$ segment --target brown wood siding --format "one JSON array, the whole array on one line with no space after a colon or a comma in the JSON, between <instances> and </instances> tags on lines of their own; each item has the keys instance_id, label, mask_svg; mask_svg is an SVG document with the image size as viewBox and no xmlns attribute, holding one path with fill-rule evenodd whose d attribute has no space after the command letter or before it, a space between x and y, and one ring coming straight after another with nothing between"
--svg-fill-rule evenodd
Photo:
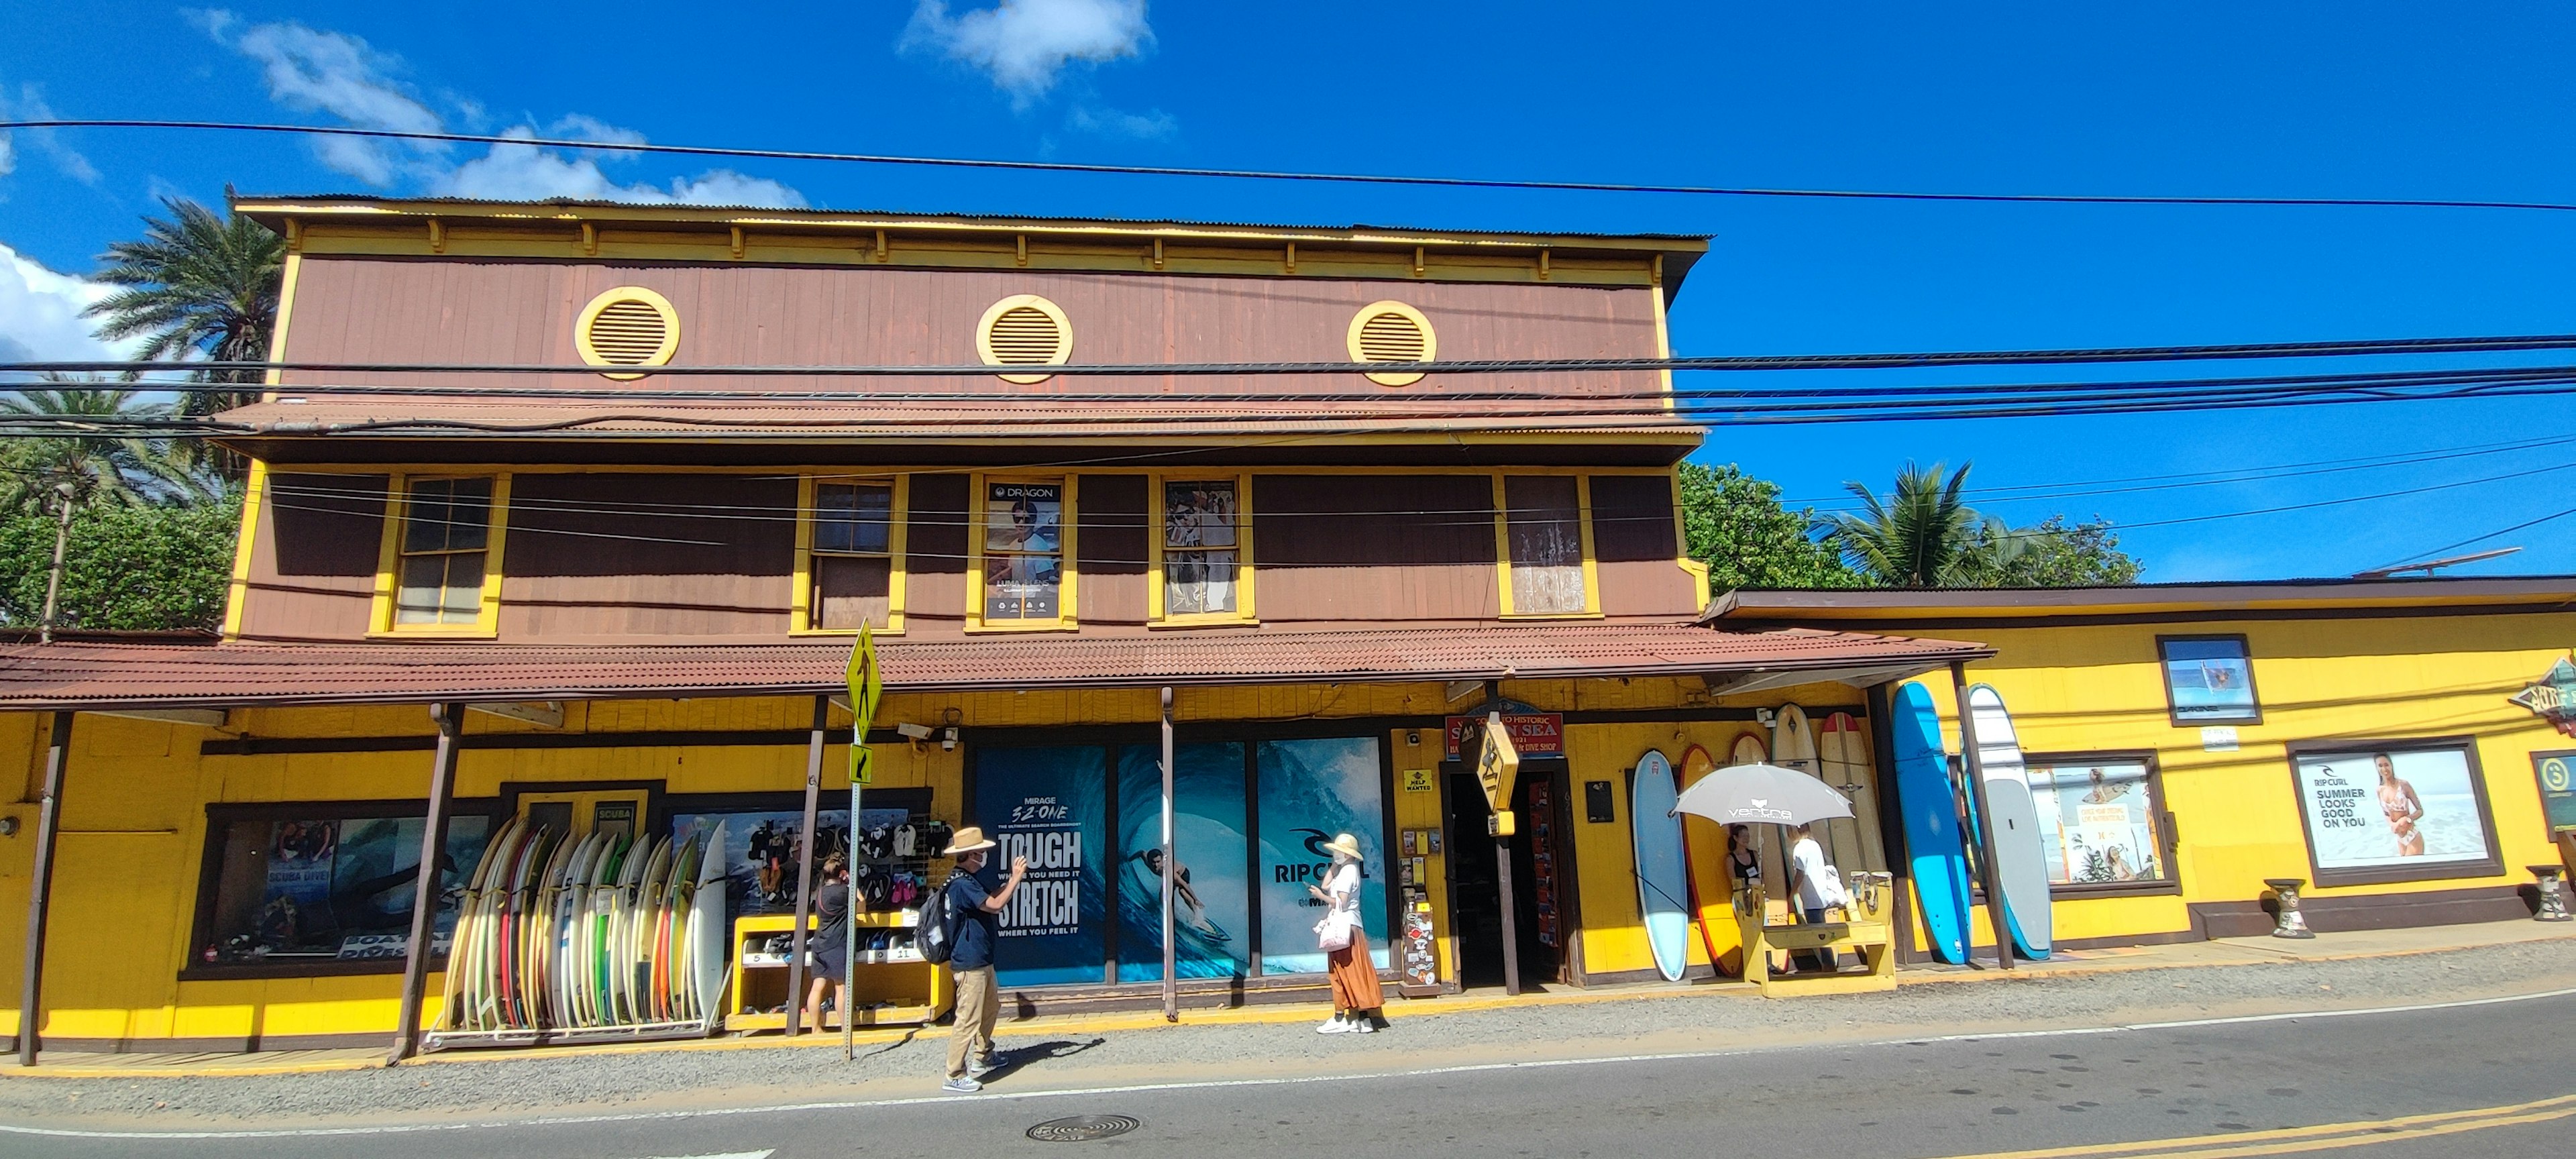
<instances>
[{"instance_id":1,"label":"brown wood siding","mask_svg":"<svg viewBox=\"0 0 2576 1159\"><path fill-rule=\"evenodd\" d=\"M513 477L504 555L500 639L570 641L606 637L779 637L787 632L794 558L796 482L778 476L525 474Z\"/></svg>"},{"instance_id":2,"label":"brown wood siding","mask_svg":"<svg viewBox=\"0 0 2576 1159\"><path fill-rule=\"evenodd\" d=\"M1608 615L1687 615L1696 613L1694 584L1678 565L1670 479L1664 476L1592 475L1590 488L1594 525L1594 545L1602 611Z\"/></svg>"},{"instance_id":3,"label":"brown wood siding","mask_svg":"<svg viewBox=\"0 0 2576 1159\"><path fill-rule=\"evenodd\" d=\"M1077 615L1085 628L1135 628L1144 624L1148 615L1148 527L1146 478L1138 475L1082 475L1077 486Z\"/></svg>"},{"instance_id":4,"label":"brown wood siding","mask_svg":"<svg viewBox=\"0 0 2576 1159\"><path fill-rule=\"evenodd\" d=\"M962 635L968 546L967 505L970 477L965 474L916 474L911 477L907 552L906 637L954 637Z\"/></svg>"},{"instance_id":5,"label":"brown wood siding","mask_svg":"<svg viewBox=\"0 0 2576 1159\"><path fill-rule=\"evenodd\" d=\"M372 591L379 560L388 476L370 475L270 473L258 517L241 622L242 638L273 640L349 640L363 638L368 630Z\"/></svg>"},{"instance_id":6,"label":"brown wood siding","mask_svg":"<svg viewBox=\"0 0 2576 1159\"><path fill-rule=\"evenodd\" d=\"M1383 624L1491 620L1499 617L1491 480L1483 475L1264 475L1254 476L1252 494L1258 614L1266 626L1318 622Z\"/></svg>"},{"instance_id":7,"label":"brown wood siding","mask_svg":"<svg viewBox=\"0 0 2576 1159\"><path fill-rule=\"evenodd\" d=\"M672 301L682 328L675 365L976 364L975 327L990 304L1012 294L1043 294L1066 310L1074 363L1348 361L1347 326L1365 303L1392 298L1420 308L1433 324L1440 359L1641 357L1656 355L1655 289L1061 272L626 264L600 261L464 260L307 256L301 267L286 357L327 362L579 364L572 333L580 308L601 291L626 284L652 288ZM1451 377L1435 371L1411 387L1381 388L1356 375L1119 379L1120 388L1200 393L1331 391L1361 396L1336 408L1457 414L1520 404L1449 398L1459 392L1568 391L1602 394L1652 392L1661 384L1651 371ZM1058 379L1028 387L977 379L868 379L866 387L887 390L969 390L1032 398L1102 388ZM619 383L580 375L441 375L434 380L452 385L617 387ZM402 383L428 376L351 372L288 373L287 382ZM781 375L758 383L773 390L848 390L853 380ZM1652 397L1600 404L1661 414ZM675 385L646 377L636 388Z\"/></svg>"}]
</instances>

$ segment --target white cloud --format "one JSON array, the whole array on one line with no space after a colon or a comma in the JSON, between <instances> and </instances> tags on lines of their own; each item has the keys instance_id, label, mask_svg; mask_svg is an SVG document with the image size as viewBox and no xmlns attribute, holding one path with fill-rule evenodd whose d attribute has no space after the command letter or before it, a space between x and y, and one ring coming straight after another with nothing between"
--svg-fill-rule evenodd
<instances>
[{"instance_id":1,"label":"white cloud","mask_svg":"<svg viewBox=\"0 0 2576 1159\"><path fill-rule=\"evenodd\" d=\"M721 168L671 180L668 186L614 181L601 169L602 161L631 160L638 154L613 147L647 143L644 134L577 113L555 118L540 134L533 116L502 132L502 137L582 140L604 146L564 151L530 145L491 145L483 155L458 162L446 142L392 143L349 137L320 137L314 146L326 166L376 187L413 186L438 195L508 200L575 199L801 207L805 200L793 188ZM296 110L325 113L351 126L407 132L441 132L446 127L439 115L396 78L402 63L356 37L284 21L243 27L233 13L222 10L187 11L186 16L212 38L260 64L271 99ZM467 95L444 94L468 122L481 124L486 108Z\"/></svg>"},{"instance_id":2,"label":"white cloud","mask_svg":"<svg viewBox=\"0 0 2576 1159\"><path fill-rule=\"evenodd\" d=\"M93 322L81 316L84 309L113 292L112 287L56 272L0 243L0 361L96 361L128 358L130 351L100 341L92 335Z\"/></svg>"},{"instance_id":3,"label":"white cloud","mask_svg":"<svg viewBox=\"0 0 2576 1159\"><path fill-rule=\"evenodd\" d=\"M674 179L667 189L645 183L621 184L608 177L593 157L530 146L496 145L485 156L467 162L432 182L431 191L437 195L498 200L541 200L551 198L634 202L799 207L806 204L799 193L779 183L718 168L693 178ZM534 137L533 130L521 125L504 135Z\"/></svg>"},{"instance_id":4,"label":"white cloud","mask_svg":"<svg viewBox=\"0 0 2576 1159\"><path fill-rule=\"evenodd\" d=\"M55 131L46 129L22 130L40 153L45 154L62 174L85 184L98 185L102 175L84 155L62 143ZM55 119L55 113L44 100L37 85L28 83L21 85L14 100L4 87L0 87L0 118L19 120ZM7 176L15 169L15 156L11 132L0 132L0 176Z\"/></svg>"},{"instance_id":5,"label":"white cloud","mask_svg":"<svg viewBox=\"0 0 2576 1159\"><path fill-rule=\"evenodd\" d=\"M943 0L920 0L900 42L903 48L931 48L989 73L995 84L1023 103L1047 93L1065 67L1075 61L1099 63L1138 55L1152 39L1144 0L1000 0L997 7L951 16Z\"/></svg>"},{"instance_id":6,"label":"white cloud","mask_svg":"<svg viewBox=\"0 0 2576 1159\"><path fill-rule=\"evenodd\" d=\"M1178 129L1177 119L1159 109L1143 114L1129 113L1114 109L1076 107L1068 118L1069 126L1077 130L1107 136L1157 140L1171 137Z\"/></svg>"}]
</instances>

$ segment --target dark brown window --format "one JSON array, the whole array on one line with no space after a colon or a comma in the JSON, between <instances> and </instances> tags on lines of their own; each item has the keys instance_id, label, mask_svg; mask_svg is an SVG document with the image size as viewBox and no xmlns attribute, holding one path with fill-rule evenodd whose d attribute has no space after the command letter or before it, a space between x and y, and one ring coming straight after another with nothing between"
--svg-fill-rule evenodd
<instances>
[{"instance_id":1,"label":"dark brown window","mask_svg":"<svg viewBox=\"0 0 2576 1159\"><path fill-rule=\"evenodd\" d=\"M895 488L891 482L820 482L815 484L810 579L810 628L825 630L855 630L864 623L883 630L891 626L894 555Z\"/></svg>"}]
</instances>

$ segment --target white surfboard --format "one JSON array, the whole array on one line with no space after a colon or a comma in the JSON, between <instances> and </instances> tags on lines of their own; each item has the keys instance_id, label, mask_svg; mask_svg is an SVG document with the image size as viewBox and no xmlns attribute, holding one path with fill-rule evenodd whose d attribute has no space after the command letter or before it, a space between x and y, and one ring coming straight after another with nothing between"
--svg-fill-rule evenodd
<instances>
[{"instance_id":1,"label":"white surfboard","mask_svg":"<svg viewBox=\"0 0 2576 1159\"><path fill-rule=\"evenodd\" d=\"M2025 956L2042 960L2050 955L2053 937L2052 905L2044 844L2016 730L1997 690L1980 683L1969 690L1968 703L1974 718L1989 815L1980 820L1992 832L1996 863L1993 876L2000 881L2014 945Z\"/></svg>"},{"instance_id":2,"label":"white surfboard","mask_svg":"<svg viewBox=\"0 0 2576 1159\"><path fill-rule=\"evenodd\" d=\"M1815 726L1822 779L1852 802L1853 818L1828 820L1822 827L1833 863L1847 878L1856 871L1887 871L1887 865L1877 803L1870 748L1857 720L1850 712L1833 712Z\"/></svg>"},{"instance_id":3,"label":"white surfboard","mask_svg":"<svg viewBox=\"0 0 2576 1159\"><path fill-rule=\"evenodd\" d=\"M713 1019L720 1007L720 999L729 962L727 896L724 852L728 847L726 826L720 822L710 837L708 853L702 858L696 891L692 900L691 937L691 973L693 1016Z\"/></svg>"}]
</instances>

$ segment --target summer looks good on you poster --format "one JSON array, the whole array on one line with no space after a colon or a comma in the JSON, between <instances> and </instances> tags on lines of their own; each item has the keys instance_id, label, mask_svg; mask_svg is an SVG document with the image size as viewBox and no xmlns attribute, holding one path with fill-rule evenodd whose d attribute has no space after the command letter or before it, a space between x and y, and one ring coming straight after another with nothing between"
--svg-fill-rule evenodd
<instances>
[{"instance_id":1,"label":"summer looks good on you poster","mask_svg":"<svg viewBox=\"0 0 2576 1159\"><path fill-rule=\"evenodd\" d=\"M2396 867L2453 862L2481 862L2492 858L2469 758L2462 749L2386 750L2302 754L2295 760L2299 795L2319 871Z\"/></svg>"}]
</instances>

